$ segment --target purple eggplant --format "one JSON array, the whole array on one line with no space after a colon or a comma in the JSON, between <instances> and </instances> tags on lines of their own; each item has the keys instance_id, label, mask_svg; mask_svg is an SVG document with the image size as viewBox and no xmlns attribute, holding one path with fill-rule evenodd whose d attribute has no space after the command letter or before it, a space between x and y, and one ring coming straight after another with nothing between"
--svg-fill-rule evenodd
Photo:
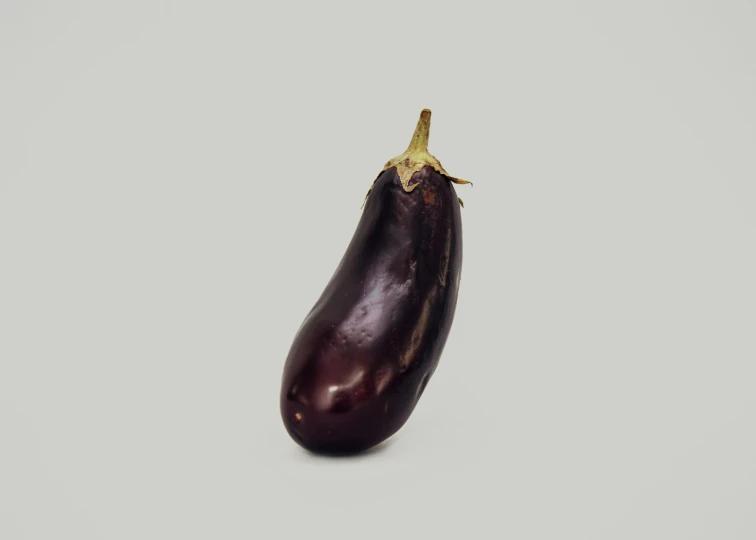
<instances>
[{"instance_id":1,"label":"purple eggplant","mask_svg":"<svg viewBox=\"0 0 756 540\"><path fill-rule=\"evenodd\" d=\"M352 239L331 280L297 332L284 366L280 399L280 409L284 425L293 439L306 449L321 453L353 453L363 451L387 439L406 423L437 366L453 321L460 282L462 255L461 203L451 183L470 183L449 176L427 149L431 111L424 109L410 144L404 153L388 162L368 192L361 218Z\"/></svg>"}]
</instances>

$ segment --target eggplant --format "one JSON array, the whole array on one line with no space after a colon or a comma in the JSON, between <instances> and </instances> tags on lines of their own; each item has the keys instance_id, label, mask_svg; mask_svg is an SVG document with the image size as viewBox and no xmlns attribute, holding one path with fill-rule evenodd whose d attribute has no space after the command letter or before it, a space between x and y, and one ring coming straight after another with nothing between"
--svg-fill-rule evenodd
<instances>
[{"instance_id":1,"label":"eggplant","mask_svg":"<svg viewBox=\"0 0 756 540\"><path fill-rule=\"evenodd\" d=\"M368 191L362 216L346 252L326 288L296 333L284 366L280 399L281 416L288 434L304 448L317 453L337 454L361 452L389 438L408 420L438 364L453 321L460 282L462 257L461 199L457 197L452 183L471 183L450 176L427 150L431 111L424 108L407 151L387 163Z\"/></svg>"}]
</instances>

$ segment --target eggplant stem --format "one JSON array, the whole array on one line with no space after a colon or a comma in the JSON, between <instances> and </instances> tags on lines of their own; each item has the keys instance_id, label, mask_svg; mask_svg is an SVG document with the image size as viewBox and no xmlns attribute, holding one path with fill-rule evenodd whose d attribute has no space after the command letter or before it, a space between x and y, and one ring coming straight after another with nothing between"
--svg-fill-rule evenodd
<instances>
[{"instance_id":1,"label":"eggplant stem","mask_svg":"<svg viewBox=\"0 0 756 540\"><path fill-rule=\"evenodd\" d=\"M428 152L428 146L431 118L431 110L423 109L410 142L405 152L387 162L384 167L382 172L395 167L404 191L409 193L420 184L416 183L409 185L413 175L424 167L429 166L455 183L464 184L471 182L454 178L447 173L436 158Z\"/></svg>"},{"instance_id":2,"label":"eggplant stem","mask_svg":"<svg viewBox=\"0 0 756 540\"><path fill-rule=\"evenodd\" d=\"M428 147L431 118L431 111L428 109L423 109L421 113L411 140L405 153L415 154L424 153L428 153Z\"/></svg>"}]
</instances>

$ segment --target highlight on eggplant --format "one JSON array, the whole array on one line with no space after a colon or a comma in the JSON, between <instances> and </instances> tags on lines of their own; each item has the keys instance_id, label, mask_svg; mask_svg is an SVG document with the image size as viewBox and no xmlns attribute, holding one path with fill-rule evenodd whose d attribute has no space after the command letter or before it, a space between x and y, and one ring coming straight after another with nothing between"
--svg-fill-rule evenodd
<instances>
[{"instance_id":1,"label":"highlight on eggplant","mask_svg":"<svg viewBox=\"0 0 756 540\"><path fill-rule=\"evenodd\" d=\"M452 184L471 183L449 176L436 158L428 152L431 111L424 108L406 152L388 161L368 192L357 228L332 278L296 333L284 366L279 406L285 428L294 440L309 451L336 454L360 452L378 444L397 432L408 420L437 366L453 322L460 282L462 258L461 202Z\"/></svg>"}]
</instances>

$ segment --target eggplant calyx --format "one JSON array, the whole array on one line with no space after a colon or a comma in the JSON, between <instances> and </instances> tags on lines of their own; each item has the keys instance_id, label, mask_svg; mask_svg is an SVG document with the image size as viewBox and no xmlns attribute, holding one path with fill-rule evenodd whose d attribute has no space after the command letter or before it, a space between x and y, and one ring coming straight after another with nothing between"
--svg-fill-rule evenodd
<instances>
[{"instance_id":1,"label":"eggplant calyx","mask_svg":"<svg viewBox=\"0 0 756 540\"><path fill-rule=\"evenodd\" d=\"M405 193L413 191L419 184L409 185L412 176L426 166L430 166L439 173L445 175L454 183L463 184L472 182L451 177L443 168L438 160L428 152L428 147L431 113L430 109L423 109L410 143L405 152L387 162L382 172L395 166Z\"/></svg>"}]
</instances>

